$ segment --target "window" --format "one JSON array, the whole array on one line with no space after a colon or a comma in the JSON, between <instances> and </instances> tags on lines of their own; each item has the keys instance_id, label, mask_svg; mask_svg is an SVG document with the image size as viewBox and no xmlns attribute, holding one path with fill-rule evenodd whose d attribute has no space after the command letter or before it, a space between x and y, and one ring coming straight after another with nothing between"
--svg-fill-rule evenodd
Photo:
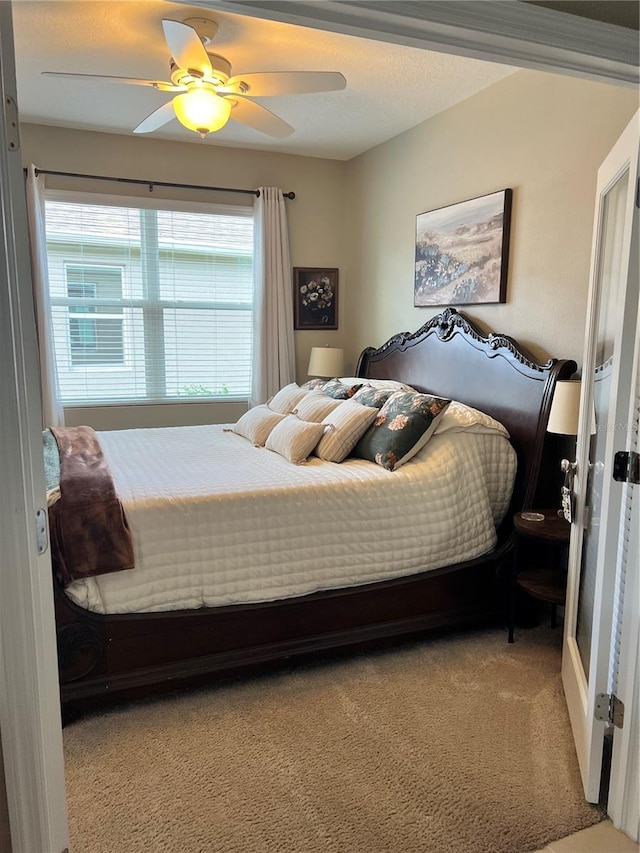
<instances>
[{"instance_id":1,"label":"window","mask_svg":"<svg viewBox=\"0 0 640 853\"><path fill-rule=\"evenodd\" d=\"M55 351L62 400L65 406L125 402L150 402L228 397L243 399L249 397L251 382L253 308L253 223L250 209L196 206L181 210L142 206L126 201L63 199L53 194L46 202L47 249Z\"/></svg>"},{"instance_id":2,"label":"window","mask_svg":"<svg viewBox=\"0 0 640 853\"><path fill-rule=\"evenodd\" d=\"M69 305L68 311L69 321L69 345L72 365L93 364L124 364L123 329L123 307L117 307L101 311L97 304L90 304L100 299L122 302L122 272L120 268L83 267L69 266L66 269L67 292L70 300L75 299L75 303Z\"/></svg>"}]
</instances>

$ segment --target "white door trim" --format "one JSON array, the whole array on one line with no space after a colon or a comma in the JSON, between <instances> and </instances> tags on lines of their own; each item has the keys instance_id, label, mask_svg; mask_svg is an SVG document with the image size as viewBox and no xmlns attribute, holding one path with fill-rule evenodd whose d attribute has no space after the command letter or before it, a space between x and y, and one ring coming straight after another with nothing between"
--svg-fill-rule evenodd
<instances>
[{"instance_id":1,"label":"white door trim","mask_svg":"<svg viewBox=\"0 0 640 853\"><path fill-rule=\"evenodd\" d=\"M35 531L35 510L46 506L40 406L39 383L23 173L12 115L0 109L0 203L4 227L0 247L0 279L8 282L0 288L0 480L2 484L2 510L0 520L2 594L0 598L0 726L12 849L13 853L58 853L68 846L59 695L56 652L51 564L48 551L38 555ZM2 105L16 98L11 9L10 4L0 2L0 93Z\"/></svg>"},{"instance_id":2,"label":"white door trim","mask_svg":"<svg viewBox=\"0 0 640 853\"><path fill-rule=\"evenodd\" d=\"M635 842L640 841L640 623L640 581L637 568L640 561L640 496L635 495L634 521L629 552L629 571L625 594L625 608L623 619L618 697L624 704L625 712L623 729L615 730L608 804L608 813L616 827L628 834Z\"/></svg>"},{"instance_id":3,"label":"white door trim","mask_svg":"<svg viewBox=\"0 0 640 853\"><path fill-rule=\"evenodd\" d=\"M563 72L603 82L617 82L636 86L639 81L638 57L639 49L637 32L625 28L511 0L431 0L427 3L392 0L362 0L355 2L328 0L177 0L191 7L198 6L336 32L544 71Z\"/></svg>"},{"instance_id":4,"label":"white door trim","mask_svg":"<svg viewBox=\"0 0 640 853\"><path fill-rule=\"evenodd\" d=\"M622 487L612 479L613 452L621 447L617 445L616 424L627 418L632 359L634 348L638 295L630 285L631 277L632 228L636 219L635 197L638 174L638 124L640 113L636 113L607 156L598 171L587 320L582 370L583 377L576 459L578 463L575 480L576 508L571 534L563 646L562 678L586 800L598 803L606 723L595 719L596 696L608 690L613 608ZM597 426L606 429L606 447L601 460L605 466L602 476L601 515L592 523L598 526L596 575L594 581L593 614L588 674L584 670L576 638L576 630L583 552L584 531L590 520L590 508L586 506L592 436L590 426L594 403L592 383L587 379L593 376L597 365L594 341L596 337L601 308L600 277L605 243L604 222L605 200L609 191L626 172L629 181L626 195L623 228L619 251L621 262L615 281L622 289L616 308L618 313L612 319L612 333L615 337L608 423Z\"/></svg>"},{"instance_id":5,"label":"white door trim","mask_svg":"<svg viewBox=\"0 0 640 853\"><path fill-rule=\"evenodd\" d=\"M638 843L640 839L640 571L640 484L627 484L631 498L627 567L620 635L620 654L616 693L624 705L625 721L622 729L615 731L614 737L608 807L608 813L616 827L624 831ZM630 431L626 449L638 451L637 419L638 415L638 395L640 387L640 305L635 335L634 374L631 385L632 391L627 427ZM630 267L637 277L640 269L639 247L640 233L640 212L636 208Z\"/></svg>"}]
</instances>

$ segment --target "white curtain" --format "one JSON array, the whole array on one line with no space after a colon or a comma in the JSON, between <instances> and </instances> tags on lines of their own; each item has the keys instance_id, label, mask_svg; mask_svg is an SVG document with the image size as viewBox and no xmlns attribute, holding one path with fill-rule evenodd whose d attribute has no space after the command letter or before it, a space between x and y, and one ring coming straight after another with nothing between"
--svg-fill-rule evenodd
<instances>
[{"instance_id":1,"label":"white curtain","mask_svg":"<svg viewBox=\"0 0 640 853\"><path fill-rule=\"evenodd\" d=\"M254 321L253 372L251 405L263 403L285 385L295 380L295 359L293 325L293 302L288 234L284 196L280 189L261 187L254 204Z\"/></svg>"},{"instance_id":2,"label":"white curtain","mask_svg":"<svg viewBox=\"0 0 640 853\"><path fill-rule=\"evenodd\" d=\"M58 381L53 342L52 316L49 291L46 242L44 189L44 177L36 175L35 167L31 165L28 170L26 186L33 292L39 352L43 426L64 426L64 412L60 399Z\"/></svg>"}]
</instances>

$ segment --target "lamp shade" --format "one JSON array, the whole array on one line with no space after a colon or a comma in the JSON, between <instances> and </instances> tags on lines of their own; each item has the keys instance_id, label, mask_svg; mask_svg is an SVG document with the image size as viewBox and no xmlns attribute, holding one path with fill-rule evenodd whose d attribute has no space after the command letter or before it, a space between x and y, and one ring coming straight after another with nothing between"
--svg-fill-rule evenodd
<instances>
[{"instance_id":1,"label":"lamp shade","mask_svg":"<svg viewBox=\"0 0 640 853\"><path fill-rule=\"evenodd\" d=\"M567 435L577 435L579 418L581 382L576 380L569 380L556 382L547 429L551 433Z\"/></svg>"},{"instance_id":2,"label":"lamp shade","mask_svg":"<svg viewBox=\"0 0 640 853\"><path fill-rule=\"evenodd\" d=\"M327 377L340 377L344 372L344 352L342 348L327 347L313 347L311 351L308 369L308 375L312 376Z\"/></svg>"},{"instance_id":3,"label":"lamp shade","mask_svg":"<svg viewBox=\"0 0 640 853\"><path fill-rule=\"evenodd\" d=\"M201 85L192 85L186 93L175 96L173 100L174 110L177 118L185 127L198 133L204 137L207 133L219 130L227 123L231 110L231 102L218 96L215 92Z\"/></svg>"}]
</instances>

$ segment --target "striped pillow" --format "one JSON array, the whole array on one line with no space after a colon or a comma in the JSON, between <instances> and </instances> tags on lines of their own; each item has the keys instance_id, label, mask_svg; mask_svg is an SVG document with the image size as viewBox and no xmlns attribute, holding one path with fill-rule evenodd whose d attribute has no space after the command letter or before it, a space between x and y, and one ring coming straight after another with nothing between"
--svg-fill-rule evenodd
<instances>
[{"instance_id":1,"label":"striped pillow","mask_svg":"<svg viewBox=\"0 0 640 853\"><path fill-rule=\"evenodd\" d=\"M293 412L303 421L320 423L332 410L341 405L341 401L333 398L321 392L311 392L301 401Z\"/></svg>"},{"instance_id":2,"label":"striped pillow","mask_svg":"<svg viewBox=\"0 0 640 853\"><path fill-rule=\"evenodd\" d=\"M267 403L268 406L272 411L284 414L288 414L292 412L296 406L308 392L308 389L302 388L295 383L290 383L278 391Z\"/></svg>"},{"instance_id":3,"label":"striped pillow","mask_svg":"<svg viewBox=\"0 0 640 853\"><path fill-rule=\"evenodd\" d=\"M323 460L340 463L347 457L363 434L372 423L378 414L378 408L366 406L352 400L348 400L343 402L326 417L322 423L329 427L318 443L315 449L315 454Z\"/></svg>"},{"instance_id":4,"label":"striped pillow","mask_svg":"<svg viewBox=\"0 0 640 853\"><path fill-rule=\"evenodd\" d=\"M256 446L264 446L267 439L272 429L282 420L287 416L283 414L271 411L266 405L261 405L253 408L246 412L237 422L232 428L233 432L248 439Z\"/></svg>"},{"instance_id":5,"label":"striped pillow","mask_svg":"<svg viewBox=\"0 0 640 853\"><path fill-rule=\"evenodd\" d=\"M272 450L295 464L303 463L311 453L321 437L326 427L324 423L313 423L302 421L295 415L290 415L285 417L271 432L266 442L267 449Z\"/></svg>"}]
</instances>

